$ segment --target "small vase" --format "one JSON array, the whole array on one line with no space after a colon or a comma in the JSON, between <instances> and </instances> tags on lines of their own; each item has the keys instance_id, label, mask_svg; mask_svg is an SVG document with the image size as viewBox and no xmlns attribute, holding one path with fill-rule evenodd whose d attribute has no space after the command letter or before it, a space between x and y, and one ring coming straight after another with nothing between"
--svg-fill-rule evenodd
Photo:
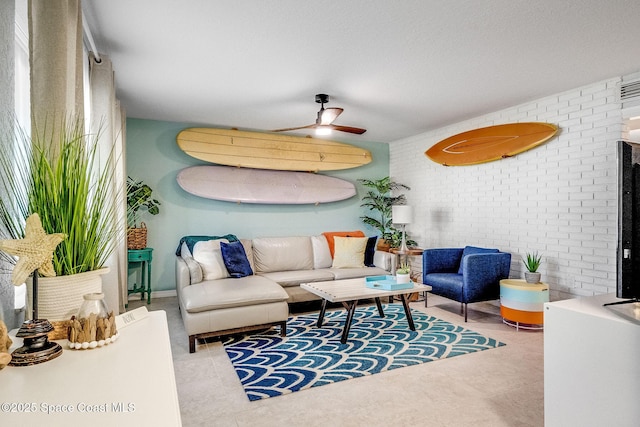
<instances>
[{"instance_id":1,"label":"small vase","mask_svg":"<svg viewBox=\"0 0 640 427\"><path fill-rule=\"evenodd\" d=\"M77 317L80 318L89 318L91 314L95 314L97 318L108 318L108 311L106 305L104 301L104 293L90 293L83 295L84 301L79 309Z\"/></svg>"},{"instance_id":2,"label":"small vase","mask_svg":"<svg viewBox=\"0 0 640 427\"><path fill-rule=\"evenodd\" d=\"M396 274L396 281L398 284L402 284L409 283L410 281L410 274Z\"/></svg>"},{"instance_id":3,"label":"small vase","mask_svg":"<svg viewBox=\"0 0 640 427\"><path fill-rule=\"evenodd\" d=\"M541 273L537 272L533 272L525 271L524 275L525 277L525 281L530 284L535 284L540 283Z\"/></svg>"}]
</instances>

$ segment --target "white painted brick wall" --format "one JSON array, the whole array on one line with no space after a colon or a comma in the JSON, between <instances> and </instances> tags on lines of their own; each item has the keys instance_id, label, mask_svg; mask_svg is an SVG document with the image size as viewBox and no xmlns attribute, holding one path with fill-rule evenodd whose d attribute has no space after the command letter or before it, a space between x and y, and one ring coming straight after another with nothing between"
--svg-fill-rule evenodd
<instances>
[{"instance_id":1,"label":"white painted brick wall","mask_svg":"<svg viewBox=\"0 0 640 427\"><path fill-rule=\"evenodd\" d=\"M539 271L550 286L552 299L614 292L616 284L617 185L616 142L622 138L624 128L621 107L615 95L620 78L600 82L448 126L420 135L390 143L390 175L395 180L413 188L405 193L409 204L414 207L414 223L406 227L410 235L422 247L461 247L468 245L495 247L512 254L511 277L519 278L523 276L522 256L529 251L538 251L543 254L543 263ZM444 167L429 160L424 153L430 146L445 138L470 129L518 121L538 121L556 124L561 128L559 134L541 146L507 159L472 166ZM414 269L422 267L417 258L412 262Z\"/></svg>"}]
</instances>

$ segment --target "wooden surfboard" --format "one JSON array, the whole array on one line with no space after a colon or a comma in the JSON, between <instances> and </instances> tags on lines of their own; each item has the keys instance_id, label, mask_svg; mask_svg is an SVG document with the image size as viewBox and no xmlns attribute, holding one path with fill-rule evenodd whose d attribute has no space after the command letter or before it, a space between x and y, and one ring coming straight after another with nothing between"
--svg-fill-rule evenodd
<instances>
[{"instance_id":1,"label":"wooden surfboard","mask_svg":"<svg viewBox=\"0 0 640 427\"><path fill-rule=\"evenodd\" d=\"M190 193L204 198L241 203L266 204L315 204L332 202L347 199L357 194L353 183L337 178L305 172L278 171L259 169L240 168L225 166L193 166L184 169L178 173L177 181L181 188Z\"/></svg>"},{"instance_id":2,"label":"wooden surfboard","mask_svg":"<svg viewBox=\"0 0 640 427\"><path fill-rule=\"evenodd\" d=\"M251 168L277 170L304 171L338 170L357 167L370 163L372 159L371 153L367 150L348 144L312 138L285 135L210 128L189 128L181 131L177 136L177 144L187 154L198 159L218 164Z\"/></svg>"},{"instance_id":3,"label":"wooden surfboard","mask_svg":"<svg viewBox=\"0 0 640 427\"><path fill-rule=\"evenodd\" d=\"M458 134L445 139L435 144L425 152L426 156L435 162L446 166L469 165L487 162L513 156L542 144L554 136L558 132L558 127L552 124L536 122L525 122L499 125L476 129Z\"/></svg>"}]
</instances>

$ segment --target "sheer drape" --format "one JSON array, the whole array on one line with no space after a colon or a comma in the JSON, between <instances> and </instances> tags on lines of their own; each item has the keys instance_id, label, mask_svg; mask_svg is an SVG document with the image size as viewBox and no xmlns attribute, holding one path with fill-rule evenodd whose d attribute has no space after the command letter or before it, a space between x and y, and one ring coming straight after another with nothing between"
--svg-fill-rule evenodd
<instances>
[{"instance_id":1,"label":"sheer drape","mask_svg":"<svg viewBox=\"0 0 640 427\"><path fill-rule=\"evenodd\" d=\"M124 311L124 305L127 299L126 275L127 263L127 250L124 235L126 228L126 201L124 197L125 181L124 142L124 133L121 107L115 97L114 73L110 59L106 56L101 54L101 61L97 62L93 54L89 54L89 74L91 101L91 133L101 135L100 141L101 147L100 153L103 166L109 155L113 155L116 160L112 165L116 168L111 197L114 203L119 205L119 227L122 231L121 235L116 244L115 249L107 264L110 268L110 272L103 276L103 289L108 306L114 308L119 306L119 311Z\"/></svg>"},{"instance_id":2,"label":"sheer drape","mask_svg":"<svg viewBox=\"0 0 640 427\"><path fill-rule=\"evenodd\" d=\"M8 137L11 133L13 125L11 118L11 112L14 107L13 89L14 85L14 62L13 58L14 46L16 44L14 22L15 11L13 2L1 2L0 7L0 51L8 56L0 65L0 93L4 94L0 100L0 130L3 136L0 140L0 149L3 157L12 151L11 141ZM2 253L0 257L0 320L4 321L9 329L15 328L19 322L15 319L15 291L14 286L11 282L11 272L13 268L9 255ZM0 230L0 239L9 238L2 232L5 230ZM7 194L0 193L0 197L5 198Z\"/></svg>"},{"instance_id":3,"label":"sheer drape","mask_svg":"<svg viewBox=\"0 0 640 427\"><path fill-rule=\"evenodd\" d=\"M83 61L82 38L82 20L80 0L29 0L29 38L31 81L31 113L32 133L45 129L45 123L58 124L70 117L83 117Z\"/></svg>"}]
</instances>

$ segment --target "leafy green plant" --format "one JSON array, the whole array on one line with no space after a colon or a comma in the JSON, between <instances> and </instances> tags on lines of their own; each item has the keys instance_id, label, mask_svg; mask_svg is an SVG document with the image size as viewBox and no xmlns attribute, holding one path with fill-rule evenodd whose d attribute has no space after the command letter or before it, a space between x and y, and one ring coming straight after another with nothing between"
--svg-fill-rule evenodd
<instances>
[{"instance_id":1,"label":"leafy green plant","mask_svg":"<svg viewBox=\"0 0 640 427\"><path fill-rule=\"evenodd\" d=\"M140 215L140 209L146 210L150 215L156 215L160 212L159 207L162 204L156 199L152 198L152 189L141 181L137 181L129 176L127 179L127 222L129 227L136 228L138 224Z\"/></svg>"},{"instance_id":2,"label":"leafy green plant","mask_svg":"<svg viewBox=\"0 0 640 427\"><path fill-rule=\"evenodd\" d=\"M393 181L388 176L377 180L361 179L357 180L369 189L363 197L361 207L366 207L374 213L371 216L367 215L360 217L364 223L378 230L382 239L386 240L392 247L399 247L401 242L402 232L394 227L392 223L392 206L406 204L406 199L404 194L392 196L391 191L403 189L410 190L410 187ZM411 246L418 245L415 241L407 239L407 244Z\"/></svg>"},{"instance_id":3,"label":"leafy green plant","mask_svg":"<svg viewBox=\"0 0 640 427\"><path fill-rule=\"evenodd\" d=\"M124 227L118 227L117 199L124 192L113 189L115 177L113 143L106 159L100 157L98 140L101 136L85 134L83 119L76 118L47 124L43 130L34 130L34 136L30 137L16 125L14 135L3 135L3 154L0 158L0 213L1 233L12 239L24 238L25 219L32 213L39 213L45 233L64 233L68 237L56 248L53 258L54 268L57 276L76 274L101 268L114 249L117 239L124 237Z\"/></svg>"},{"instance_id":4,"label":"leafy green plant","mask_svg":"<svg viewBox=\"0 0 640 427\"><path fill-rule=\"evenodd\" d=\"M541 263L542 255L539 255L538 252L526 253L526 258L522 259L525 266L528 271L533 273L536 272L539 267Z\"/></svg>"}]
</instances>

